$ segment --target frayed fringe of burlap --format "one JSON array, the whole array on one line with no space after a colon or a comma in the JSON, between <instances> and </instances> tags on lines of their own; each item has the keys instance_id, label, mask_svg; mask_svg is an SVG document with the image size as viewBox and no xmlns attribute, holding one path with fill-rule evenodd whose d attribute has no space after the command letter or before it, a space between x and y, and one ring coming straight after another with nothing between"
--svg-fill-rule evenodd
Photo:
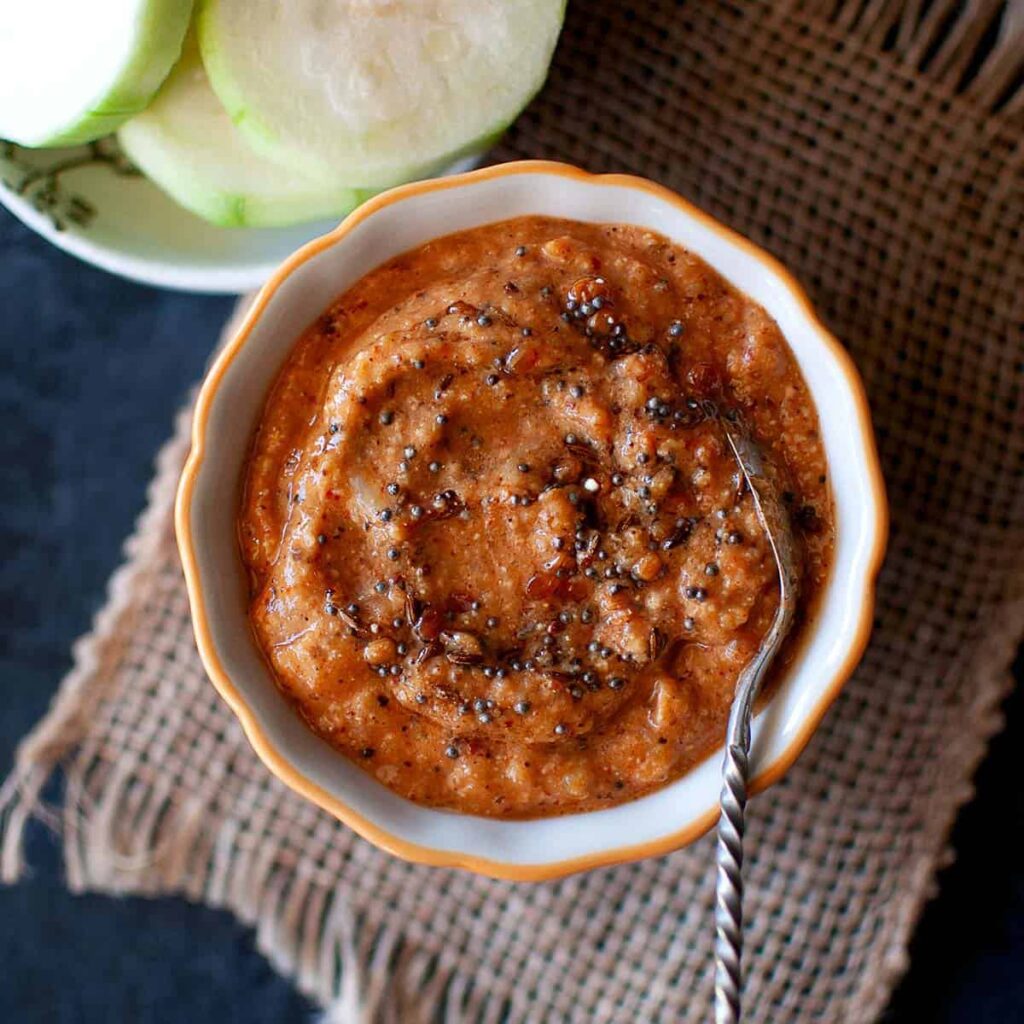
<instances>
[{"instance_id":1,"label":"frayed fringe of burlap","mask_svg":"<svg viewBox=\"0 0 1024 1024\"><path fill-rule=\"evenodd\" d=\"M829 8L831 22L867 47L890 54L912 73L928 75L929 80L971 101L977 108L1012 116L1024 110L1024 84L1019 80L1024 66L1024 4L1019 0L893 0L844 0L826 5L819 0L793 0L779 6L791 11L809 10L821 16L823 6Z\"/></svg>"},{"instance_id":2,"label":"frayed fringe of burlap","mask_svg":"<svg viewBox=\"0 0 1024 1024\"><path fill-rule=\"evenodd\" d=\"M34 818L64 835L67 858L66 870L69 887L78 891L87 875L83 858L71 857L73 840L85 831L84 782L86 771L82 750L72 763L68 761L86 733L90 712L105 699L116 675L107 669L115 662L122 648L120 640L130 628L134 607L160 562L157 556L169 530L173 529L174 497L190 444L193 400L176 414L173 436L162 446L155 460L155 473L147 488L145 506L123 547L123 562L108 581L106 601L93 619L92 628L72 645L72 667L62 681L46 715L18 746L13 770L0 788L0 882L11 884L24 873L23 836L28 822ZM237 331L255 295L241 296L221 331L217 349ZM57 769L63 766L65 782L62 809L51 808L43 801L43 792ZM108 839L100 848L107 852L112 848ZM116 808L107 810L117 820Z\"/></svg>"},{"instance_id":3,"label":"frayed fringe of burlap","mask_svg":"<svg viewBox=\"0 0 1024 1024\"><path fill-rule=\"evenodd\" d=\"M188 446L191 405L178 414L174 438L161 449L156 461L156 473L147 490L147 505L123 549L125 559L109 580L106 602L94 618L91 631L78 639L72 647L72 669L64 678L45 716L18 746L13 770L0 789L0 881L11 883L23 872L22 837L27 823L33 816L54 829L59 826L67 842L79 829L76 804L67 800L79 791L84 767L81 757L68 766L65 798L61 812L46 806L41 794L58 766L64 763L87 731L90 711L104 699L113 677L106 669L121 649L118 639L129 627L136 599L157 564L156 556L173 513L173 497ZM73 884L72 861L68 862L69 884Z\"/></svg>"},{"instance_id":4,"label":"frayed fringe of burlap","mask_svg":"<svg viewBox=\"0 0 1024 1024\"><path fill-rule=\"evenodd\" d=\"M888 55L910 73L926 75L930 81L972 102L979 109L1012 117L1024 111L1024 1L1015 0L841 0L837 3L820 0L787 0L774 6L780 17L802 12L827 21L866 47Z\"/></svg>"}]
</instances>

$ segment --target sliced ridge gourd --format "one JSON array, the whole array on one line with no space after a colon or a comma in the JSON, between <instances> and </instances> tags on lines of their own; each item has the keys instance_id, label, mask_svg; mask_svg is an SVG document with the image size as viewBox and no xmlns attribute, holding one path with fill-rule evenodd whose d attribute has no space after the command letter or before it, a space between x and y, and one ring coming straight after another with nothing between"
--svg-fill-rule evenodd
<instances>
[{"instance_id":1,"label":"sliced ridge gourd","mask_svg":"<svg viewBox=\"0 0 1024 1024\"><path fill-rule=\"evenodd\" d=\"M4 7L4 26L0 36L0 137L30 147L67 146L91 141L114 132L125 120L145 108L179 56L192 13L192 0L50 0L13 0Z\"/></svg>"},{"instance_id":2,"label":"sliced ridge gourd","mask_svg":"<svg viewBox=\"0 0 1024 1024\"><path fill-rule=\"evenodd\" d=\"M213 88L249 142L269 158L324 178L378 189L436 172L458 157L484 148L506 128L543 84L564 16L565 0L287 0L200 0L198 18L200 45Z\"/></svg>"},{"instance_id":3,"label":"sliced ridge gourd","mask_svg":"<svg viewBox=\"0 0 1024 1024\"><path fill-rule=\"evenodd\" d=\"M249 148L210 87L193 33L189 35L180 60L147 110L122 126L118 136L125 153L148 177L184 207L216 225L235 227L281 226L323 217L345 215L370 193L304 177L269 160Z\"/></svg>"}]
</instances>

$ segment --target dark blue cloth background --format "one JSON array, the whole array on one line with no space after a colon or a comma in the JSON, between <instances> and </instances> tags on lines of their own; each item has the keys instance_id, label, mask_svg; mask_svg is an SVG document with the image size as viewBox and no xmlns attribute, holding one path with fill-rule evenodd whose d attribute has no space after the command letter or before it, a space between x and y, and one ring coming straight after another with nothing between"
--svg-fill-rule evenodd
<instances>
[{"instance_id":1,"label":"dark blue cloth background","mask_svg":"<svg viewBox=\"0 0 1024 1024\"><path fill-rule=\"evenodd\" d=\"M143 501L154 454L170 432L173 414L202 370L233 300L175 295L127 283L64 256L0 210L0 624L0 776L8 771L16 742L41 716L70 662L70 644L88 627ZM228 915L170 899L150 900L70 896L62 886L55 842L38 827L30 838L31 878L0 893L0 1022L168 1022L278 1022L311 1019L313 1010L256 953L251 933ZM1019 694L1010 703L1011 728L997 741L979 779L980 798L962 814L955 836L960 860L943 875L941 896L925 913L913 951L913 965L887 1017L888 1023L1024 1021L1024 854L1011 837L1024 834L1019 760L1024 714Z\"/></svg>"}]
</instances>

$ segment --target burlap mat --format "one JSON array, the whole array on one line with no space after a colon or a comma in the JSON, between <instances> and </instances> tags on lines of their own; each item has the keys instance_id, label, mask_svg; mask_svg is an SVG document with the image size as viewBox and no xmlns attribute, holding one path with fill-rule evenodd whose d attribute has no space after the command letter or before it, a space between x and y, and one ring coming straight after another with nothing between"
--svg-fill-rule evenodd
<instances>
[{"instance_id":1,"label":"burlap mat","mask_svg":"<svg viewBox=\"0 0 1024 1024\"><path fill-rule=\"evenodd\" d=\"M934 3L590 3L574 0L549 86L501 147L499 156L561 157L594 170L633 170L667 183L775 252L801 276L836 333L848 343L868 384L892 500L893 538L881 581L874 639L861 667L789 778L753 804L749 839L748 1021L872 1021L905 965L907 939L942 861L948 830L998 718L1009 660L1024 623L1024 421L1022 398L1024 297L1022 116L1020 11L989 3ZM258 762L199 667L171 532L171 496L186 444L184 421L160 460L150 502L93 632L76 647L76 664L48 717L24 744L0 802L3 877L18 877L23 826L56 765L64 782L62 808L43 812L62 828L68 883L74 890L182 894L232 911L257 927L260 948L339 1021L705 1021L710 1008L713 870L710 838L666 858L536 886L490 882L461 873L409 866L378 852L277 783Z\"/></svg>"}]
</instances>

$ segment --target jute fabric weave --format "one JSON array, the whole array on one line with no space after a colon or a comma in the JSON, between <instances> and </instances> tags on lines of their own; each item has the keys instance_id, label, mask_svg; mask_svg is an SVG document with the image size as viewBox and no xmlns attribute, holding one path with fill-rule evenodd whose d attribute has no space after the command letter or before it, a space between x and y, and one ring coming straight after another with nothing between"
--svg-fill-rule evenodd
<instances>
[{"instance_id":1,"label":"jute fabric weave","mask_svg":"<svg viewBox=\"0 0 1024 1024\"><path fill-rule=\"evenodd\" d=\"M944 857L949 828L998 719L1009 661L1024 626L1024 175L1021 7L992 2L688 3L573 0L549 84L495 156L560 158L594 170L629 170L664 182L774 252L801 277L830 326L851 350L868 385L892 504L892 540L881 580L874 638L861 666L789 777L751 805L746 1019L752 1022L875 1020L905 964L908 938ZM61 828L69 887L81 891L177 893L231 910L256 927L259 947L339 1022L701 1022L709 1020L714 852L710 838L658 860L530 886L411 866L382 854L282 787L260 764L203 674L194 648L170 520L172 494L187 444L184 416L160 460L149 503L93 631L76 646L76 663L47 717L26 741L0 797L1 867L8 881L20 873L25 821L39 814ZM63 781L60 807L43 807L38 795L55 770Z\"/></svg>"}]
</instances>

